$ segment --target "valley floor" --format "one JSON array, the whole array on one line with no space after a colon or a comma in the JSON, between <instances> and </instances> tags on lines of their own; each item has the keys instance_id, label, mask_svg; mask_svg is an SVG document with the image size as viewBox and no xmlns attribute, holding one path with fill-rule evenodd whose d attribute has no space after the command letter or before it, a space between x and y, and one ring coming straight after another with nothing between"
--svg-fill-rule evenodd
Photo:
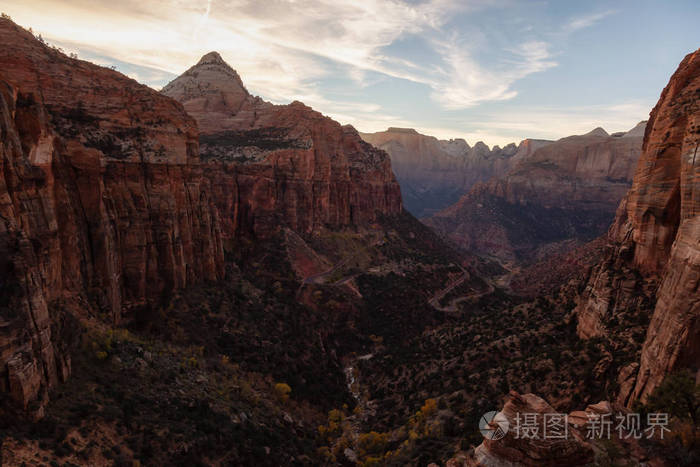
<instances>
[{"instance_id":1,"label":"valley floor","mask_svg":"<svg viewBox=\"0 0 700 467\"><path fill-rule=\"evenodd\" d=\"M98 317L82 316L83 335L73 353L73 377L53 393L44 420L30 424L4 423L3 464L114 465L262 465L429 465L468 453L483 440L476 424L483 413L499 409L510 390L536 393L564 412L614 397L619 369L638 359L645 323L626 323L626 345L603 339L581 341L576 335L572 296L577 283L573 279L550 294L531 299L516 295L506 286L518 280L519 270L459 254L410 216L387 219L370 229L332 232L305 240L288 231L267 242L243 243L229 256L225 280L183 290L159 306L137 310L122 327L109 328ZM620 447L614 444L599 451L600 465L615 465Z\"/></svg>"}]
</instances>

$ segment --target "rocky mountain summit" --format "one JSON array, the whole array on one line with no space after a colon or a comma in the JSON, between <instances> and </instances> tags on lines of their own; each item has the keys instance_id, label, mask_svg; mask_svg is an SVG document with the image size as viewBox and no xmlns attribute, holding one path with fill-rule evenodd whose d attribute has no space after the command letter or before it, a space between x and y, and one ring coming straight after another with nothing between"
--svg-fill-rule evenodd
<instances>
[{"instance_id":1,"label":"rocky mountain summit","mask_svg":"<svg viewBox=\"0 0 700 467\"><path fill-rule=\"evenodd\" d=\"M228 128L241 119L233 118L245 107L265 104L259 99L253 98L246 89L238 73L225 63L220 55L216 52L210 52L202 57L196 65L192 67L175 80L164 87L161 92L181 102L186 102L185 108L189 115L197 116L200 133L208 133Z\"/></svg>"},{"instance_id":2,"label":"rocky mountain summit","mask_svg":"<svg viewBox=\"0 0 700 467\"><path fill-rule=\"evenodd\" d=\"M476 185L456 203L431 217L426 222L466 250L479 254L493 256L504 261L535 261L560 250L558 244L570 249L572 239L579 243L591 240L604 233L614 216L617 205L630 186L637 160L641 153L642 137L638 134L646 122L642 122L624 135L610 136L600 127L584 135L566 137L550 144L535 148L529 155L516 156L513 167L504 175Z\"/></svg>"},{"instance_id":3,"label":"rocky mountain summit","mask_svg":"<svg viewBox=\"0 0 700 467\"><path fill-rule=\"evenodd\" d=\"M338 227L375 221L377 213L398 214L402 208L400 190L392 172L390 159L385 153L364 142L352 127L344 127L299 102L288 105L273 105L249 94L238 75L215 51L206 55L194 66L163 88L162 93L182 103L186 111L197 120L200 132L199 138L201 158L210 166L226 165L225 176L236 189L229 193L223 190L218 193L222 210L232 210L231 225L224 230L249 229L259 235L282 223L300 232L310 233L324 227Z\"/></svg>"},{"instance_id":4,"label":"rocky mountain summit","mask_svg":"<svg viewBox=\"0 0 700 467\"><path fill-rule=\"evenodd\" d=\"M431 136L423 135L412 129L398 128L393 127L383 132L361 134L362 138L373 145L386 151L391 157L393 169L400 184L405 205L408 210L418 217L426 217L455 202L477 182L486 181L493 177L505 174L516 161L526 157L536 149L550 143L543 140L523 140L519 146L510 144L501 149L498 145L490 148L482 142L478 142L472 147L463 139L440 140Z\"/></svg>"}]
</instances>

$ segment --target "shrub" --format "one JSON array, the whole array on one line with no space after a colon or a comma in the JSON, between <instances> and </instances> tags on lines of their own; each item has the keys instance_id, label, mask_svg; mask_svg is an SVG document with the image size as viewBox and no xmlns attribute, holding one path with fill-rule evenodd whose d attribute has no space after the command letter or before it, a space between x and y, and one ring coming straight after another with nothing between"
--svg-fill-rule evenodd
<instances>
[{"instance_id":1,"label":"shrub","mask_svg":"<svg viewBox=\"0 0 700 467\"><path fill-rule=\"evenodd\" d=\"M373 431L360 434L357 441L357 445L362 455L382 454L388 439L388 435L385 433L380 433Z\"/></svg>"},{"instance_id":2,"label":"shrub","mask_svg":"<svg viewBox=\"0 0 700 467\"><path fill-rule=\"evenodd\" d=\"M695 378L688 372L683 371L667 376L658 388L656 388L650 397L648 402L647 407L650 412L666 412L682 420L690 420L696 428L700 422L700 385L695 384Z\"/></svg>"},{"instance_id":3,"label":"shrub","mask_svg":"<svg viewBox=\"0 0 700 467\"><path fill-rule=\"evenodd\" d=\"M425 400L425 404L421 407L421 411L426 417L436 412L437 408L437 403L436 399L432 398Z\"/></svg>"},{"instance_id":4,"label":"shrub","mask_svg":"<svg viewBox=\"0 0 700 467\"><path fill-rule=\"evenodd\" d=\"M274 387L275 394L280 401L285 402L289 399L289 395L292 391L290 386L285 383L276 383Z\"/></svg>"}]
</instances>

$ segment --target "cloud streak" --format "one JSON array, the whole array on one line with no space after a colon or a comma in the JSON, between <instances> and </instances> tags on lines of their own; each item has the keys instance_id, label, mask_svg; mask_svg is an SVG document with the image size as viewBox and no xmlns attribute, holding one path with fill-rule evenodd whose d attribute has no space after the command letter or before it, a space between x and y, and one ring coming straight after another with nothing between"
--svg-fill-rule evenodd
<instances>
[{"instance_id":1,"label":"cloud streak","mask_svg":"<svg viewBox=\"0 0 700 467\"><path fill-rule=\"evenodd\" d=\"M548 59L546 43L531 43L538 55L526 49L503 52L514 57L513 63L502 62L492 69L478 63L470 54L469 50L454 43L457 39L444 37L456 34L446 25L454 15L486 8L484 3L477 1L467 3L456 0L431 0L415 3L392 0L309 0L281 1L235 0L231 2L203 2L195 6L181 0L167 0L107 2L87 2L83 0L65 0L59 4L46 0L23 1L12 4L13 14L43 33L47 39L140 66L179 74L208 50L218 50L243 76L251 88L275 101L296 99L319 100L318 81L328 77L327 61L347 67L349 76L361 84L370 72L429 86L435 101L447 109L465 108L484 101L509 99L517 94L511 88L518 79L555 65ZM418 35L429 38L435 58L441 65L439 70L424 67L410 60L387 54L385 48L401 38ZM37 11L52 12L48 16L36 15Z\"/></svg>"},{"instance_id":2,"label":"cloud streak","mask_svg":"<svg viewBox=\"0 0 700 467\"><path fill-rule=\"evenodd\" d=\"M479 103L487 101L501 101L511 99L518 94L513 88L514 83L527 76L556 66L556 62L552 60L546 42L533 41L524 43L513 49L509 50L510 56L491 69L485 68L472 58L464 46L454 42L444 43L439 46L449 67L444 71L444 79L435 81L431 85L434 91L432 97L447 109L460 109L473 106Z\"/></svg>"},{"instance_id":3,"label":"cloud streak","mask_svg":"<svg viewBox=\"0 0 700 467\"><path fill-rule=\"evenodd\" d=\"M588 28L593 26L599 22L603 19L616 13L616 10L608 10L606 11L600 12L581 16L573 19L568 22L564 29L568 32L574 32L578 30Z\"/></svg>"},{"instance_id":4,"label":"cloud streak","mask_svg":"<svg viewBox=\"0 0 700 467\"><path fill-rule=\"evenodd\" d=\"M240 74L249 90L279 104L299 100L342 122L349 123L365 131L376 131L387 126L413 126L425 129L426 118L437 136L466 136L503 144L510 135L551 137L567 135L590 120L576 112L560 112L556 109L534 109L532 114L487 113L489 105L497 106L518 96L518 82L558 66L555 46L568 34L588 28L616 12L611 10L569 19L543 32L525 17L507 23L509 0L309 0L200 0L122 0L118 2L102 0L3 0L2 8L19 23L42 34L49 41L96 63L115 64L122 72L157 89L198 61L203 54L216 49ZM422 101L415 110L395 96L386 100L388 110L367 96L369 92L400 87L415 92L409 101ZM544 126L552 131L540 134ZM428 109L430 116L420 114Z\"/></svg>"}]
</instances>

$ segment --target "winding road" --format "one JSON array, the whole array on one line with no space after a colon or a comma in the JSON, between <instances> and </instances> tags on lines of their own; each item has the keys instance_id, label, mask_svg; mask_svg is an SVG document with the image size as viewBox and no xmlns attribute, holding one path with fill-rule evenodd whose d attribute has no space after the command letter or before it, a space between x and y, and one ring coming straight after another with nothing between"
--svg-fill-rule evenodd
<instances>
[{"instance_id":1,"label":"winding road","mask_svg":"<svg viewBox=\"0 0 700 467\"><path fill-rule=\"evenodd\" d=\"M383 243L383 238L379 238L369 245L364 247L357 252L346 257L341 260L328 270L305 277L302 281L297 292L298 296L304 285L324 283L324 279L346 265L349 261L357 256L361 252L369 249ZM344 285L354 278L359 274L354 274L340 278L332 284L334 285Z\"/></svg>"},{"instance_id":2,"label":"winding road","mask_svg":"<svg viewBox=\"0 0 700 467\"><path fill-rule=\"evenodd\" d=\"M475 300L492 293L497 289L492 280L484 277L482 278L485 282L487 286L487 289L483 291L476 291L453 299L448 305L444 307L440 305L440 301L448 294L457 287L464 283L471 276L461 265L459 266L463 273L460 277L452 282L445 288L435 294L428 302L431 306L437 310L449 313L454 313L459 311L456 304L469 300Z\"/></svg>"}]
</instances>

